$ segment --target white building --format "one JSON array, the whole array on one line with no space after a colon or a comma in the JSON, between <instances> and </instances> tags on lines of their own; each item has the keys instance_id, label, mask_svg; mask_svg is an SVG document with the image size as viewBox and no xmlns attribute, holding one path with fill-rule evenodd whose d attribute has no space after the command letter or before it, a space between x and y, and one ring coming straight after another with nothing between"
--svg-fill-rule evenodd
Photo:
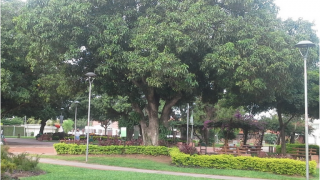
<instances>
[{"instance_id":1,"label":"white building","mask_svg":"<svg viewBox=\"0 0 320 180\"><path fill-rule=\"evenodd\" d=\"M25 127L25 135L28 136L36 136L39 132L40 128L40 124L26 124ZM98 121L93 121L92 124L93 125L89 127L89 133L93 133L97 135L105 135L105 130ZM113 122L108 126L106 135L113 135L111 136L119 135L119 133L118 122ZM63 131L62 126L57 130L58 129L54 126L50 126L46 125L44 128L44 129L43 133L50 133L61 132ZM87 125L84 129L80 130L80 133L84 135L88 128L88 126ZM73 130L69 132L67 133L69 134L74 134L74 130Z\"/></svg>"},{"instance_id":2,"label":"white building","mask_svg":"<svg viewBox=\"0 0 320 180\"><path fill-rule=\"evenodd\" d=\"M314 129L314 131L310 134L308 140L310 145L311 144L315 144L320 146L320 120L314 120L312 124L310 123L311 125Z\"/></svg>"},{"instance_id":3,"label":"white building","mask_svg":"<svg viewBox=\"0 0 320 180\"><path fill-rule=\"evenodd\" d=\"M25 126L24 124L25 130L25 136L29 137L30 136L35 136L39 133L41 124L26 124ZM43 134L44 133L55 133L57 128L54 126L47 126L47 124L44 128Z\"/></svg>"},{"instance_id":4,"label":"white building","mask_svg":"<svg viewBox=\"0 0 320 180\"><path fill-rule=\"evenodd\" d=\"M101 126L101 123L97 121L93 121L92 124L92 126L86 126L85 129L83 129L81 133L84 134L86 133L88 128L89 129L89 133L93 133L97 135L110 135L114 136L119 135L119 131L120 131L118 126L118 122L113 122L108 126L106 134L105 132L105 128Z\"/></svg>"}]
</instances>

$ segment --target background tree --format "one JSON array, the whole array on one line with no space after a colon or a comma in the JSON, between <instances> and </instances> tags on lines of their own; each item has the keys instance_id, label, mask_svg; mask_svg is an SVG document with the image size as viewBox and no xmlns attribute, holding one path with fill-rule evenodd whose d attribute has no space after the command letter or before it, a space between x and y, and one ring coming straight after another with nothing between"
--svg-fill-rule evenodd
<instances>
[{"instance_id":1,"label":"background tree","mask_svg":"<svg viewBox=\"0 0 320 180\"><path fill-rule=\"evenodd\" d=\"M66 119L68 120L64 120L62 126L65 133L67 133L73 129L74 129L74 122L70 119Z\"/></svg>"},{"instance_id":2,"label":"background tree","mask_svg":"<svg viewBox=\"0 0 320 180\"><path fill-rule=\"evenodd\" d=\"M73 96L75 92L79 92L74 88L77 84L71 83L70 68L70 64L62 62L56 64L51 61L44 61L40 54L37 56L38 51L34 51L34 44L32 44L34 39L41 39L41 45L45 41L45 37L39 37L38 35L32 36L21 29L19 30L18 26L21 16L28 14L25 2L12 0L14 1L1 1L1 19L2 21L1 26L2 30L1 37L1 83L1 111L2 116L9 117L13 115L20 116L34 117L42 120L40 130L41 134L48 119L55 119L60 112L60 108L67 102L67 99ZM31 57L34 52L35 56ZM72 87L75 89L71 91Z\"/></svg>"},{"instance_id":3,"label":"background tree","mask_svg":"<svg viewBox=\"0 0 320 180\"><path fill-rule=\"evenodd\" d=\"M219 69L228 69L228 72L235 72L230 76L225 77L231 82L226 88L226 94L225 98L230 100L230 105L245 106L252 103L259 105L260 111L276 108L280 129L282 148L282 153L285 153L285 127L294 117L303 114L303 65L300 55L294 45L302 39L310 39L314 42L318 42L314 32L310 23L300 20L296 22L292 21L281 21L276 19L276 8L266 8L262 11L252 11L247 14L246 18L240 19L230 28L232 33L229 37L234 40L227 43L214 53L208 54L205 66L214 67L218 66ZM283 115L292 117L285 121L282 119ZM259 8L267 7L260 4ZM257 29L252 27L259 24Z\"/></svg>"}]
</instances>

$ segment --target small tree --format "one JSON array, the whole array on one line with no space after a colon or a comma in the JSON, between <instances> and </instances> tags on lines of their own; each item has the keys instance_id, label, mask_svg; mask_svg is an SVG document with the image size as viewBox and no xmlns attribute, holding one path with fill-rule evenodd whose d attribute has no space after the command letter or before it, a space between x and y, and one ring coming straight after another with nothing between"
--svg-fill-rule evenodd
<instances>
[{"instance_id":1,"label":"small tree","mask_svg":"<svg viewBox=\"0 0 320 180\"><path fill-rule=\"evenodd\" d=\"M70 119L63 121L63 122L62 126L65 133L66 133L72 130L73 128L74 122L71 120Z\"/></svg>"}]
</instances>

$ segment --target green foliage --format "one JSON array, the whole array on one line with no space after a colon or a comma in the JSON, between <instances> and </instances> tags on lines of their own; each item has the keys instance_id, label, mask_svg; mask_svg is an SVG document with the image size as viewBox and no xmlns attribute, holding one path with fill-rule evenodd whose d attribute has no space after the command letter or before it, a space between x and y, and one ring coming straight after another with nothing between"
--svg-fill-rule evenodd
<instances>
[{"instance_id":1,"label":"green foliage","mask_svg":"<svg viewBox=\"0 0 320 180\"><path fill-rule=\"evenodd\" d=\"M191 155L185 154L180 152L178 148L172 148L169 152L170 155L174 164L180 166L203 167L209 168L222 169L231 169L248 170L252 170L266 172L271 172L277 174L294 175L298 175L305 176L305 162L297 160L288 159L270 158L262 158L247 156L238 156L236 157L232 155L216 155L212 156L208 155ZM316 171L316 161L309 161L309 173L313 175Z\"/></svg>"},{"instance_id":2,"label":"green foliage","mask_svg":"<svg viewBox=\"0 0 320 180\"><path fill-rule=\"evenodd\" d=\"M31 117L27 119L27 124L40 124L41 122L41 120L40 119L36 119L33 117Z\"/></svg>"},{"instance_id":3,"label":"green foliage","mask_svg":"<svg viewBox=\"0 0 320 180\"><path fill-rule=\"evenodd\" d=\"M14 169L15 170L16 169L16 165L15 164L11 162L6 159L1 159L1 172L2 176L5 172L9 172L12 173Z\"/></svg>"},{"instance_id":4,"label":"green foliage","mask_svg":"<svg viewBox=\"0 0 320 180\"><path fill-rule=\"evenodd\" d=\"M168 148L164 146L113 146L115 145L109 146L105 146L91 145L90 143L89 148L89 154L104 154L108 155L113 154L140 154L157 156L162 155L169 155ZM69 144L61 143L57 143L53 145L57 153L58 154L85 154L86 150L86 145Z\"/></svg>"},{"instance_id":5,"label":"green foliage","mask_svg":"<svg viewBox=\"0 0 320 180\"><path fill-rule=\"evenodd\" d=\"M235 139L238 131L237 132L231 131L228 132L227 130L220 130L218 134L218 136L220 139L223 138L225 139L227 136L228 133L228 140L230 140Z\"/></svg>"},{"instance_id":6,"label":"green foliage","mask_svg":"<svg viewBox=\"0 0 320 180\"><path fill-rule=\"evenodd\" d=\"M27 153L23 153L16 155L12 154L8 152L9 147L7 146L3 146L2 144L1 149L1 175L4 175L4 172L11 172L15 170L22 171L33 171L38 170L37 166L39 161L39 157L38 156L34 157L27 157L28 154Z\"/></svg>"},{"instance_id":7,"label":"green foliage","mask_svg":"<svg viewBox=\"0 0 320 180\"><path fill-rule=\"evenodd\" d=\"M34 157L28 157L28 154L26 153L23 153L16 155L12 157L12 162L18 167L15 169L19 170L28 171L36 170L39 161L39 157L38 156Z\"/></svg>"},{"instance_id":8,"label":"green foliage","mask_svg":"<svg viewBox=\"0 0 320 180\"><path fill-rule=\"evenodd\" d=\"M170 130L172 128L167 128L163 125L160 125L159 130L159 139L163 140L167 140L167 138L168 140L167 135L169 135L173 132Z\"/></svg>"},{"instance_id":9,"label":"green foliage","mask_svg":"<svg viewBox=\"0 0 320 180\"><path fill-rule=\"evenodd\" d=\"M2 125L20 125L24 123L23 119L19 117L15 117L15 118L8 119L10 118L6 119L2 119L1 122L2 123L4 124Z\"/></svg>"},{"instance_id":10,"label":"green foliage","mask_svg":"<svg viewBox=\"0 0 320 180\"><path fill-rule=\"evenodd\" d=\"M286 153L290 154L293 150L292 148L305 148L305 144L286 144ZM317 145L309 145L309 147L308 145L309 149L316 149L317 155L319 155L319 146ZM276 153L280 154L281 152L281 145L277 145L276 148Z\"/></svg>"},{"instance_id":11,"label":"green foliage","mask_svg":"<svg viewBox=\"0 0 320 180\"><path fill-rule=\"evenodd\" d=\"M271 144L275 144L275 143L277 139L277 135L269 133L270 134L264 134L264 139L266 143Z\"/></svg>"},{"instance_id":12,"label":"green foliage","mask_svg":"<svg viewBox=\"0 0 320 180\"><path fill-rule=\"evenodd\" d=\"M62 126L65 133L67 133L73 129L74 127L73 128L74 122L72 120L68 119L69 120L64 120Z\"/></svg>"}]
</instances>

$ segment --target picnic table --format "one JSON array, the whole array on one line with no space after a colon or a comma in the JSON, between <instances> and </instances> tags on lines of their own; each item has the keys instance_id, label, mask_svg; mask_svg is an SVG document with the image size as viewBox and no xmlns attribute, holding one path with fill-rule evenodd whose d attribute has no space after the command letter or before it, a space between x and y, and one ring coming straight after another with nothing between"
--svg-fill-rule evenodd
<instances>
[{"instance_id":1,"label":"picnic table","mask_svg":"<svg viewBox=\"0 0 320 180\"><path fill-rule=\"evenodd\" d=\"M262 146L260 145L244 145L241 147L246 148L247 148L248 153L252 154L256 154L262 151Z\"/></svg>"}]
</instances>

